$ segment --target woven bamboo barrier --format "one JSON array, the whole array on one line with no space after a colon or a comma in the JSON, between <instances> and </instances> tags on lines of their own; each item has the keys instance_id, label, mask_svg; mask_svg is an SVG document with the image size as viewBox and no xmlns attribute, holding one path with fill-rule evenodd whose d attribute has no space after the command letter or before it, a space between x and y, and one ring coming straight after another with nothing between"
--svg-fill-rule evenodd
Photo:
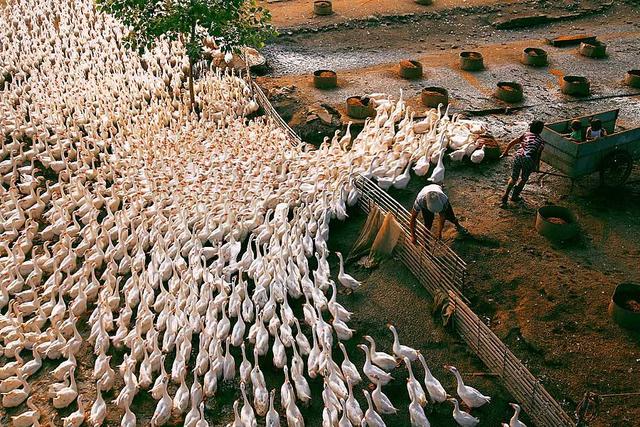
<instances>
[{"instance_id":1,"label":"woven bamboo barrier","mask_svg":"<svg viewBox=\"0 0 640 427\"><path fill-rule=\"evenodd\" d=\"M362 192L358 203L365 212L369 211L371 205L375 204L383 213L391 212L404 231L396 249L398 255L417 278L433 293L437 290L452 291L461 298L465 298L463 294L464 275L466 270L466 264L460 257L445 244L435 238L420 220L416 222L416 237L419 244L413 245L409 238L409 228L410 214L406 209L373 182L361 175L357 175L354 179L356 187Z\"/></svg>"},{"instance_id":2,"label":"woven bamboo barrier","mask_svg":"<svg viewBox=\"0 0 640 427\"><path fill-rule=\"evenodd\" d=\"M559 404L547 391L538 379L534 377L524 365L459 296L453 292L449 292L450 301L456 306L453 316L453 323L456 330L466 343L491 371L499 375L507 389L538 427L572 427L576 425Z\"/></svg>"},{"instance_id":3,"label":"woven bamboo barrier","mask_svg":"<svg viewBox=\"0 0 640 427\"><path fill-rule=\"evenodd\" d=\"M251 83L253 91L256 101L264 111L266 115L272 118L285 132L289 137L291 144L295 146L299 145L302 141L300 137L296 134L277 112L263 91L256 82L252 80Z\"/></svg>"}]
</instances>

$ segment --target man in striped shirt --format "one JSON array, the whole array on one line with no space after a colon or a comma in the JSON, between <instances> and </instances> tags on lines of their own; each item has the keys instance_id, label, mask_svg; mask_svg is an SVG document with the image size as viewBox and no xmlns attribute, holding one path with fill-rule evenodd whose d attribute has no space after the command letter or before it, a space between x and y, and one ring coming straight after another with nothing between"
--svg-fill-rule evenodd
<instances>
[{"instance_id":1,"label":"man in striped shirt","mask_svg":"<svg viewBox=\"0 0 640 427\"><path fill-rule=\"evenodd\" d=\"M501 158L505 157L513 146L519 143L520 145L514 156L512 171L506 190L502 198L502 204L506 206L512 189L511 201L521 201L520 194L527 182L531 173L538 169L541 154L544 148L544 141L540 136L544 127L544 123L540 121L533 121L530 125L529 131L510 142L502 154Z\"/></svg>"}]
</instances>

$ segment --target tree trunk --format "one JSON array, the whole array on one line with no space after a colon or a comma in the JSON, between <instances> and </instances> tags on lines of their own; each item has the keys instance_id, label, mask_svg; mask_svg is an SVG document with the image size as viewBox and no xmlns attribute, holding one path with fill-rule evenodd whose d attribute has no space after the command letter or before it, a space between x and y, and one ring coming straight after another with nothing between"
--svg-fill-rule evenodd
<instances>
[{"instance_id":1,"label":"tree trunk","mask_svg":"<svg viewBox=\"0 0 640 427\"><path fill-rule=\"evenodd\" d=\"M188 80L190 96L191 110L191 111L195 111L196 109L195 98L194 90L193 73L193 69L194 65L193 61L190 56L189 61L189 71Z\"/></svg>"},{"instance_id":2,"label":"tree trunk","mask_svg":"<svg viewBox=\"0 0 640 427\"><path fill-rule=\"evenodd\" d=\"M194 59L190 53L189 56L189 87L191 106L191 112L195 111L199 116L199 112L196 107L193 77ZM191 43L195 43L196 33L196 23L194 20L191 24L191 31L190 35Z\"/></svg>"}]
</instances>

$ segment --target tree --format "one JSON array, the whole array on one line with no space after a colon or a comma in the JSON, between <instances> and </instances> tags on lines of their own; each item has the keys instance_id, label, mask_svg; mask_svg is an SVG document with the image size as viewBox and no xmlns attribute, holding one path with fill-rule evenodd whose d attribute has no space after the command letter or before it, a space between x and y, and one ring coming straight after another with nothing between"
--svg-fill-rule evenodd
<instances>
[{"instance_id":1,"label":"tree","mask_svg":"<svg viewBox=\"0 0 640 427\"><path fill-rule=\"evenodd\" d=\"M238 52L241 46L263 47L266 40L276 34L269 22L271 18L269 11L257 5L255 0L96 0L99 8L120 20L130 31L125 38L125 45L140 52L153 47L159 39L180 40L184 43L190 64L188 79L191 107L195 110L195 98L193 80L193 66L203 57L203 42L206 37L211 37L223 53Z\"/></svg>"}]
</instances>

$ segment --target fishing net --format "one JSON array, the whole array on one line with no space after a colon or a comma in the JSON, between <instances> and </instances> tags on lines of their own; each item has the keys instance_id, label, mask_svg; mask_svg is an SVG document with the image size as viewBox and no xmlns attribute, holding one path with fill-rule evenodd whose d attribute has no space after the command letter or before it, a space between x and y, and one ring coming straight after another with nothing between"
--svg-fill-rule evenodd
<instances>
[{"instance_id":1,"label":"fishing net","mask_svg":"<svg viewBox=\"0 0 640 427\"><path fill-rule=\"evenodd\" d=\"M371 268L383 259L391 254L397 243L401 233L401 229L392 213L383 214L376 206L372 206L366 221L347 258L348 261L357 260L360 265L367 268Z\"/></svg>"}]
</instances>

